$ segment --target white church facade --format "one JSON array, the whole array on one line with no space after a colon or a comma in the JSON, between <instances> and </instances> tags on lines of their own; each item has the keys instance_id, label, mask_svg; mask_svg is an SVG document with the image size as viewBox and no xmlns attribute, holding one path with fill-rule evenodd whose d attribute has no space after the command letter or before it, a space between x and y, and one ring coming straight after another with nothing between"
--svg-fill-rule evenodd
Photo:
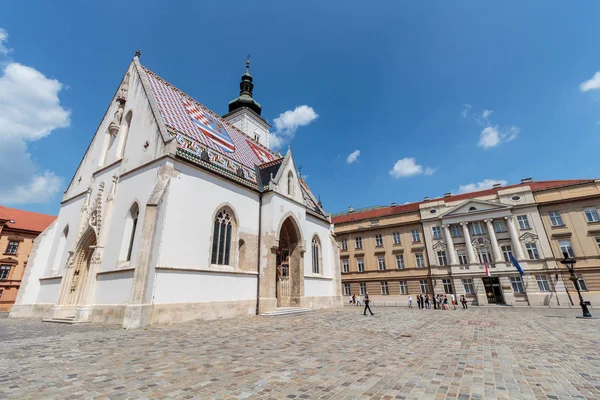
<instances>
[{"instance_id":1,"label":"white church facade","mask_svg":"<svg viewBox=\"0 0 600 400\"><path fill-rule=\"evenodd\" d=\"M342 306L339 252L331 233L330 220L304 180L297 174L291 150L283 157L269 150L269 124L260 116L261 107L252 97L253 82L247 66L240 85L240 96L229 104L229 113L221 118L140 64L137 52L63 197L57 220L36 239L18 297L10 316L100 323L121 324L126 328L139 328L147 325L266 313L282 307L337 308Z\"/></svg>"}]
</instances>

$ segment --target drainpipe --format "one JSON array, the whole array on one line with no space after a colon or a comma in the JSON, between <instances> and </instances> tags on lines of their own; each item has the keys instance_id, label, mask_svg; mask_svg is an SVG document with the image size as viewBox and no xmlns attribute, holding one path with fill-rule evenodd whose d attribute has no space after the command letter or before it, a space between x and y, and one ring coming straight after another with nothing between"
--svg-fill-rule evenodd
<instances>
[{"instance_id":1,"label":"drainpipe","mask_svg":"<svg viewBox=\"0 0 600 400\"><path fill-rule=\"evenodd\" d=\"M261 239L262 233L261 229L262 215L262 198L263 194L262 190L259 194L259 202L258 225L258 240L257 263L257 288L256 315L259 315L259 309L260 287L261 278L260 273L261 251Z\"/></svg>"}]
</instances>

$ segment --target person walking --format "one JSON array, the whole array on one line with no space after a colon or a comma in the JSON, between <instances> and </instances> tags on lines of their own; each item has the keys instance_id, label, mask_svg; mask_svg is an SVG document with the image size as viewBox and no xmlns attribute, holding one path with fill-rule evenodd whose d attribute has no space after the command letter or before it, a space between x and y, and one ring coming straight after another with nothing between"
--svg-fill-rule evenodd
<instances>
[{"instance_id":1,"label":"person walking","mask_svg":"<svg viewBox=\"0 0 600 400\"><path fill-rule=\"evenodd\" d=\"M357 306L361 306L362 302L361 304L361 298L359 293L356 298L356 304Z\"/></svg>"},{"instance_id":2,"label":"person walking","mask_svg":"<svg viewBox=\"0 0 600 400\"><path fill-rule=\"evenodd\" d=\"M417 304L419 309L421 309L421 301L420 294L418 294L416 298Z\"/></svg>"},{"instance_id":3,"label":"person walking","mask_svg":"<svg viewBox=\"0 0 600 400\"><path fill-rule=\"evenodd\" d=\"M409 305L409 309L412 309L412 305L413 301L412 296L409 295L408 301Z\"/></svg>"},{"instance_id":4,"label":"person walking","mask_svg":"<svg viewBox=\"0 0 600 400\"><path fill-rule=\"evenodd\" d=\"M454 310L456 310L456 298L454 294L451 294L451 300Z\"/></svg>"},{"instance_id":5,"label":"person walking","mask_svg":"<svg viewBox=\"0 0 600 400\"><path fill-rule=\"evenodd\" d=\"M370 301L369 294L367 291L364 297L365 308L364 311L364 315L366 315L367 310L369 311L371 315L375 315L374 314L370 308Z\"/></svg>"},{"instance_id":6,"label":"person walking","mask_svg":"<svg viewBox=\"0 0 600 400\"><path fill-rule=\"evenodd\" d=\"M429 294L426 295L427 307L429 309L431 309L431 299L429 295Z\"/></svg>"},{"instance_id":7,"label":"person walking","mask_svg":"<svg viewBox=\"0 0 600 400\"><path fill-rule=\"evenodd\" d=\"M349 298L349 305L352 305L353 304L355 299L355 295L350 295Z\"/></svg>"},{"instance_id":8,"label":"person walking","mask_svg":"<svg viewBox=\"0 0 600 400\"><path fill-rule=\"evenodd\" d=\"M443 300L443 309L445 310L449 310L448 302L448 298L447 295L444 295Z\"/></svg>"},{"instance_id":9,"label":"person walking","mask_svg":"<svg viewBox=\"0 0 600 400\"><path fill-rule=\"evenodd\" d=\"M465 295L461 295L461 301L463 308L464 309L468 309L467 302Z\"/></svg>"}]
</instances>

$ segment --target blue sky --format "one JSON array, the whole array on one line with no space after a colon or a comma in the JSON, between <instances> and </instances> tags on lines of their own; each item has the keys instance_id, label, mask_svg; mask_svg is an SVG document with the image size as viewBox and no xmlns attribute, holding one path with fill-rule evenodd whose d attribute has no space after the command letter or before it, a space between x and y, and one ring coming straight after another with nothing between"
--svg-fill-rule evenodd
<instances>
[{"instance_id":1,"label":"blue sky","mask_svg":"<svg viewBox=\"0 0 600 400\"><path fill-rule=\"evenodd\" d=\"M537 180L599 177L600 113L600 73L600 53L598 49L600 2L518 1L487 2L465 1L401 2L397 1L209 2L42 2L22 1L5 3L0 18L0 90L0 149L0 200L2 204L47 213L58 213L61 195L83 155L136 48L142 50L142 63L216 112L226 113L228 101L236 96L246 54L251 53L256 99L263 105L263 115L271 124L283 113L305 104L319 117L304 119L288 142L314 194L320 195L326 210L333 212L379 204L402 203L478 187L500 179L512 184L528 176ZM351 164L347 157L358 149L361 153Z\"/></svg>"}]
</instances>

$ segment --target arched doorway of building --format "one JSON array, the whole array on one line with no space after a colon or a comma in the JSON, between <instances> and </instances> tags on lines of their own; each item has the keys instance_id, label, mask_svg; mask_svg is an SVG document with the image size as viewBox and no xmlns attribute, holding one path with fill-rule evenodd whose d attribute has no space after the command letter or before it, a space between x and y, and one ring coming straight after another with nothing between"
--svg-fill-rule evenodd
<instances>
[{"instance_id":1,"label":"arched doorway of building","mask_svg":"<svg viewBox=\"0 0 600 400\"><path fill-rule=\"evenodd\" d=\"M61 305L70 306L75 306L80 304L85 297L86 285L92 257L95 250L96 242L96 234L90 227L82 237L78 245L71 268L69 270L65 284L63 301Z\"/></svg>"},{"instance_id":2,"label":"arched doorway of building","mask_svg":"<svg viewBox=\"0 0 600 400\"><path fill-rule=\"evenodd\" d=\"M292 218L288 217L283 223L280 229L279 236L279 246L276 253L276 289L277 307L281 307L300 306L303 289L303 275L301 265L303 255L301 249L301 237L299 229Z\"/></svg>"}]
</instances>

